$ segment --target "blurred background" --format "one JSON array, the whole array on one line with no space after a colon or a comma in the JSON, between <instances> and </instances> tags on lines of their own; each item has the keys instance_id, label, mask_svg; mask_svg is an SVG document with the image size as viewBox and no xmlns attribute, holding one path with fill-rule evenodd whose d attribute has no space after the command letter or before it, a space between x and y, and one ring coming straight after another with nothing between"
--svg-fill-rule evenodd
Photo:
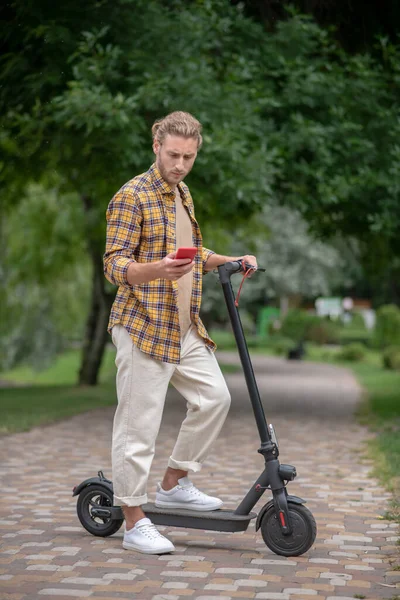
<instances>
[{"instance_id":1,"label":"blurred background","mask_svg":"<svg viewBox=\"0 0 400 600\"><path fill-rule=\"evenodd\" d=\"M154 120L174 110L191 111L204 125L204 143L188 181L206 246L222 254L255 253L267 273L258 273L244 286L239 303L250 348L287 357L360 362L393 372L400 369L400 130L399 107L400 71L400 6L396 0L300 0L292 2L265 0L70 0L60 4L45 0L17 0L4 3L0 10L1 36L0 80L1 274L0 380L8 391L2 402L26 407L1 426L3 431L30 426L38 403L45 403L44 418L115 401L113 353L106 327L116 289L104 279L102 261L105 239L105 212L112 195L129 179L148 169L153 160L150 129ZM235 347L216 275L205 276L202 317L222 350Z\"/></svg>"}]
</instances>

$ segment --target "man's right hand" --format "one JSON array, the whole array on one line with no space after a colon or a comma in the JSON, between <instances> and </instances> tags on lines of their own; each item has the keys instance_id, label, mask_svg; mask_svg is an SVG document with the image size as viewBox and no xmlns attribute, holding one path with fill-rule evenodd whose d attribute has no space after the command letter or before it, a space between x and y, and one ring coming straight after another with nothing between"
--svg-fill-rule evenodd
<instances>
[{"instance_id":1,"label":"man's right hand","mask_svg":"<svg viewBox=\"0 0 400 600\"><path fill-rule=\"evenodd\" d=\"M177 280L188 273L192 270L195 262L187 258L183 259L175 259L176 253L177 252L173 252L164 257L159 263L159 269L160 273L159 277L170 280Z\"/></svg>"},{"instance_id":2,"label":"man's right hand","mask_svg":"<svg viewBox=\"0 0 400 600\"><path fill-rule=\"evenodd\" d=\"M176 280L193 270L194 262L189 259L175 259L176 252L173 252L164 257L162 260L148 263L139 263L134 261L129 265L127 273L127 283L130 285L135 285L155 280L161 278L169 280Z\"/></svg>"}]
</instances>

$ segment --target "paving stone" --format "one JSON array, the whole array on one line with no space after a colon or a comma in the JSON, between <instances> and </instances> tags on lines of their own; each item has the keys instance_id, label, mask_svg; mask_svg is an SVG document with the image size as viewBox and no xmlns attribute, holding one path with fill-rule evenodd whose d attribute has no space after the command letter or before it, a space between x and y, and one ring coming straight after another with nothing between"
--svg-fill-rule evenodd
<instances>
[{"instance_id":1,"label":"paving stone","mask_svg":"<svg viewBox=\"0 0 400 600\"><path fill-rule=\"evenodd\" d=\"M222 595L214 596L207 595L207 596L201 595L203 596L196 596L195 600L232 600L232 597L230 596L220 596Z\"/></svg>"},{"instance_id":2,"label":"paving stone","mask_svg":"<svg viewBox=\"0 0 400 600\"><path fill-rule=\"evenodd\" d=\"M327 600L354 600L354 596L338 596L334 595L336 596L330 596L325 599Z\"/></svg>"},{"instance_id":3,"label":"paving stone","mask_svg":"<svg viewBox=\"0 0 400 600\"><path fill-rule=\"evenodd\" d=\"M262 593L257 593L256 596L255 596L257 600L290 600L290 595L286 593L264 592L260 592Z\"/></svg>"},{"instance_id":4,"label":"paving stone","mask_svg":"<svg viewBox=\"0 0 400 600\"><path fill-rule=\"evenodd\" d=\"M312 589L302 588L284 588L283 592L289 595L306 595L315 596L317 595L317 591Z\"/></svg>"},{"instance_id":5,"label":"paving stone","mask_svg":"<svg viewBox=\"0 0 400 600\"><path fill-rule=\"evenodd\" d=\"M229 574L238 574L255 575L259 575L263 573L263 569L239 568L217 568L214 573Z\"/></svg>"},{"instance_id":6,"label":"paving stone","mask_svg":"<svg viewBox=\"0 0 400 600\"><path fill-rule=\"evenodd\" d=\"M159 574L162 576L173 577L180 577L185 578L189 577L202 578L206 578L208 575L208 573L203 571L188 571L183 570L179 571L163 571Z\"/></svg>"},{"instance_id":7,"label":"paving stone","mask_svg":"<svg viewBox=\"0 0 400 600\"><path fill-rule=\"evenodd\" d=\"M92 592L85 590L68 589L64 588L63 589L53 588L46 588L48 589L43 589L38 592L41 595L45 595L53 597L62 596L82 598L92 596Z\"/></svg>"},{"instance_id":8,"label":"paving stone","mask_svg":"<svg viewBox=\"0 0 400 600\"><path fill-rule=\"evenodd\" d=\"M373 571L376 570L372 567L371 567L364 565L360 565L354 564L352 565L345 565L345 569L351 570L368 571Z\"/></svg>"},{"instance_id":9,"label":"paving stone","mask_svg":"<svg viewBox=\"0 0 400 600\"><path fill-rule=\"evenodd\" d=\"M234 591L238 590L236 585L228 584L208 584L204 586L205 591L206 590L213 590L230 591Z\"/></svg>"}]
</instances>

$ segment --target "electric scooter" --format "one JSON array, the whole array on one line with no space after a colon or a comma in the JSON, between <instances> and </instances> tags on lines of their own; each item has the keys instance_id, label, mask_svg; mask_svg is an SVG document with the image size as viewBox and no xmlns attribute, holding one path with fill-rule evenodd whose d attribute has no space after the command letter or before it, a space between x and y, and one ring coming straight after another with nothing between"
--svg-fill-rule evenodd
<instances>
[{"instance_id":1,"label":"electric scooter","mask_svg":"<svg viewBox=\"0 0 400 600\"><path fill-rule=\"evenodd\" d=\"M305 500L299 497L287 494L287 484L296 478L296 467L279 463L278 457L279 453L277 441L273 426L267 423L258 389L230 279L232 274L245 271L244 277L250 272L250 265L243 266L241 261L232 261L218 267L218 271L248 390L260 438L261 444L258 451L264 458L265 466L263 471L235 510L220 509L212 511L203 512L186 509L173 509L157 508L152 502L142 506L146 515L154 524L158 525L230 532L246 531L251 520L256 519L255 528L257 532L260 528L264 543L276 554L286 556L298 556L308 551L314 543L317 529L315 520L311 512L304 506ZM77 505L78 518L85 529L93 535L104 537L112 535L119 530L123 523L124 517L121 507L113 506L113 484L100 470L97 476L86 480L73 488L73 496L78 496ZM251 511L267 488L272 492L272 497L257 514Z\"/></svg>"}]
</instances>

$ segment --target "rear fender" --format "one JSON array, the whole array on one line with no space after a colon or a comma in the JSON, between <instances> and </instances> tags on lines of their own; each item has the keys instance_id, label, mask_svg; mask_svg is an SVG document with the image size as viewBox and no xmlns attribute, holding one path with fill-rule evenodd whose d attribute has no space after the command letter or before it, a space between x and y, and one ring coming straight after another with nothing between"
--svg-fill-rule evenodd
<instances>
[{"instance_id":1,"label":"rear fender","mask_svg":"<svg viewBox=\"0 0 400 600\"><path fill-rule=\"evenodd\" d=\"M113 494L113 487L112 482L106 479L98 477L92 477L82 482L78 485L73 488L73 496L79 495L82 490L87 487L93 485L98 485L107 488Z\"/></svg>"},{"instance_id":2,"label":"rear fender","mask_svg":"<svg viewBox=\"0 0 400 600\"><path fill-rule=\"evenodd\" d=\"M266 513L272 505L273 508L274 504L273 499L272 499L265 505L264 505L258 514L255 527L256 531L260 528L261 524L263 518L265 513ZM290 495L287 495L287 503L291 502L293 503L302 505L302 504L306 503L306 501L299 497Z\"/></svg>"}]
</instances>

